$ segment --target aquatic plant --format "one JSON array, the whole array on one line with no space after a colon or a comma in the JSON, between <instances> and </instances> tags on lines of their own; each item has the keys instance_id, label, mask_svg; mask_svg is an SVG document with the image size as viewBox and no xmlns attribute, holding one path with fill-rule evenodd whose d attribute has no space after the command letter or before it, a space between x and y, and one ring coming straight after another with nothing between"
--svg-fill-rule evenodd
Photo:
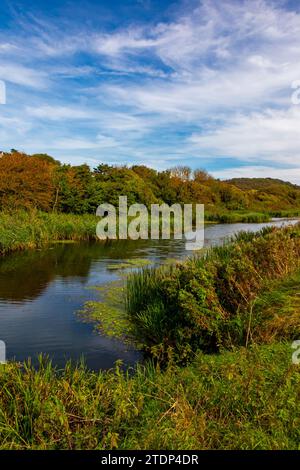
<instances>
[{"instance_id":1,"label":"aquatic plant","mask_svg":"<svg viewBox=\"0 0 300 470\"><path fill-rule=\"evenodd\" d=\"M146 266L153 264L151 260L147 259L139 258L131 258L133 259L128 259L122 260L122 262L118 261L113 264L107 264L106 269L113 271L123 270L128 269L134 269Z\"/></svg>"}]
</instances>

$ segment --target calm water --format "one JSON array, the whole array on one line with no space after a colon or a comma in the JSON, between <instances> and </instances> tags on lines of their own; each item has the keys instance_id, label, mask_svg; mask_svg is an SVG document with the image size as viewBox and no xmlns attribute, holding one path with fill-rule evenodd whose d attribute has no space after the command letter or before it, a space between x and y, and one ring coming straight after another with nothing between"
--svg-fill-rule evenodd
<instances>
[{"instance_id":1,"label":"calm water","mask_svg":"<svg viewBox=\"0 0 300 470\"><path fill-rule=\"evenodd\" d=\"M0 339L5 341L7 349L7 359L15 359L21 361L29 357L36 363L36 357L41 352L49 355L55 364L62 367L67 359L77 360L84 356L87 366L95 370L110 368L117 359L122 359L126 365L133 365L139 358L139 353L120 342L100 335L95 332L93 323L82 323L76 313L86 301L99 299L99 293L90 287L105 284L118 278L118 274L109 270L108 266L126 259L147 258L156 263L161 263L170 258L181 259L191 253L185 251L184 241L121 241L104 245L99 243L57 244L39 251L29 251L11 255L1 259L0 264ZM208 225L205 230L205 242L206 246L219 244L229 236L242 230L256 231L265 226L286 224L286 221L279 220L268 224L228 224Z\"/></svg>"}]
</instances>

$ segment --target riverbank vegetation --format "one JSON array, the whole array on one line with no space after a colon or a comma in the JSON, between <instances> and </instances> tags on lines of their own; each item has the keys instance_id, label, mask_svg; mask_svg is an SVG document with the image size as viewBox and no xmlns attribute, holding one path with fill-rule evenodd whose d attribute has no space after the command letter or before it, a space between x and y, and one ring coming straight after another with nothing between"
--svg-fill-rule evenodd
<instances>
[{"instance_id":1,"label":"riverbank vegetation","mask_svg":"<svg viewBox=\"0 0 300 470\"><path fill-rule=\"evenodd\" d=\"M6 213L0 211L0 254L4 255L12 251L16 251L31 248L40 248L46 244L51 242L66 241L80 241L96 239L96 228L97 220L96 216L89 214L79 215L71 214L48 213L35 210L28 211L22 210Z\"/></svg>"},{"instance_id":2,"label":"riverbank vegetation","mask_svg":"<svg viewBox=\"0 0 300 470\"><path fill-rule=\"evenodd\" d=\"M67 241L85 241L98 240L96 233L96 229L97 223L100 219L93 214L78 214L50 212L46 212L34 209L28 210L21 209L17 210L0 212L0 255L4 255L10 252L42 247L52 242ZM261 222L269 220L269 216L263 215L258 217L246 214L242 215L232 213L227 216L215 218L211 216L211 221L215 222L219 219L225 223L237 221L251 222ZM111 266L111 269L119 269L119 266ZM172 217L171 219L171 231L172 229Z\"/></svg>"},{"instance_id":3,"label":"riverbank vegetation","mask_svg":"<svg viewBox=\"0 0 300 470\"><path fill-rule=\"evenodd\" d=\"M205 250L184 262L174 260L157 267L145 267L139 271L129 270L130 264L126 265L127 273L119 273L121 279L96 288L99 292L101 300L87 302L81 314L83 318L94 322L104 334L135 343L138 347L161 361L167 357L170 351L182 361L188 361L199 348L205 353L209 353L246 345L252 342L266 342L268 338L284 339L300 337L300 316L290 303L297 304L297 292L292 298L289 291L290 284L296 286L300 284L300 224L283 228L268 227L257 233L242 232L223 245ZM279 316L274 304L279 302L285 315ZM281 325L283 329L276 330L276 325ZM285 295L287 289L289 296Z\"/></svg>"},{"instance_id":4,"label":"riverbank vegetation","mask_svg":"<svg viewBox=\"0 0 300 470\"><path fill-rule=\"evenodd\" d=\"M255 346L217 355L205 355L198 352L188 367L180 367L171 361L163 371L158 365L138 366L133 375L125 373L118 368L114 371L94 373L81 366L73 368L68 364L63 371L56 371L48 361L42 361L39 370L35 370L29 365L8 364L0 367L0 437L2 449L193 449L299 449L300 434L299 409L300 367L291 363L292 351L289 343Z\"/></svg>"},{"instance_id":5,"label":"riverbank vegetation","mask_svg":"<svg viewBox=\"0 0 300 470\"><path fill-rule=\"evenodd\" d=\"M135 370L125 371L119 363L114 371L95 373L80 365L67 364L63 370L56 370L46 358L41 359L39 368L35 369L29 364L10 363L0 366L0 437L2 449L269 449L299 449L300 436L299 415L300 366L292 362L291 340L299 339L300 225L281 229L268 228L257 234L243 233L230 243L210 250L206 254L176 265L157 269L145 269L128 277L127 311L132 330L130 334L142 342L144 347L153 357L136 366ZM120 306L114 297L117 320L120 313ZM116 326L111 323L107 328Z\"/></svg>"},{"instance_id":6,"label":"riverbank vegetation","mask_svg":"<svg viewBox=\"0 0 300 470\"><path fill-rule=\"evenodd\" d=\"M300 265L300 224L295 226L279 229L272 227L264 228L261 232L253 233L242 232L232 242L219 247L215 247L185 262L172 266L144 270L130 275L127 284L127 313L134 327L137 338L151 354L167 355L170 349L183 361L200 348L205 352L216 352L223 348L246 345L251 339L256 340L260 336L266 321L270 321L271 310L256 310L256 303L261 292L271 289L278 282L297 271ZM295 325L295 334L300 336L300 324Z\"/></svg>"},{"instance_id":7,"label":"riverbank vegetation","mask_svg":"<svg viewBox=\"0 0 300 470\"><path fill-rule=\"evenodd\" d=\"M129 275L126 283L115 284L114 289L102 294L111 306L94 302L89 304L91 318L103 332L135 342L145 353L145 362L128 371L119 364L111 371L96 373L80 365L67 364L63 370L56 370L47 358L41 358L39 369L13 362L0 366L0 449L299 449L300 438L299 402L300 394L300 367L292 362L291 341L300 337L299 300L300 270L300 225L278 229L269 227L258 233L241 233L230 242L203 252L185 262L169 264L158 268L145 267ZM214 222L264 222L272 216L299 216L300 187L275 180L235 180L221 183L202 170L193 172L185 167L159 172L143 166L119 167L100 165L93 171L86 165L75 167L63 165L46 155L29 156L14 151L0 158L0 254L27 248L38 248L52 242L90 240L96 239L95 209L102 201L117 204L119 195L127 195L129 204L139 202L148 205L154 202L205 203L207 220ZM134 270L133 262L119 263L112 262L109 270Z\"/></svg>"}]
</instances>

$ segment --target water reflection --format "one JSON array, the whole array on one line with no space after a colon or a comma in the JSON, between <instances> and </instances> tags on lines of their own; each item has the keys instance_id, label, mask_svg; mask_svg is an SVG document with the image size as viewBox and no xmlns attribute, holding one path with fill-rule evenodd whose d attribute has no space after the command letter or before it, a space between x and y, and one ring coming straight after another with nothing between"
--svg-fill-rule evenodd
<instances>
[{"instance_id":1,"label":"water reflection","mask_svg":"<svg viewBox=\"0 0 300 470\"><path fill-rule=\"evenodd\" d=\"M56 244L42 250L15 253L0 260L0 299L20 302L24 300L32 300L38 297L52 281L58 278L75 280L84 284L90 276L93 263L97 263L97 280L94 276L94 281L108 281L112 276L110 272L105 269L106 265L116 260L135 258L143 256L151 257L155 260L163 259L166 254L171 251L168 242L162 243L160 247L161 252L155 257L155 246L149 246L149 242L145 241L134 242L130 241L115 241L106 243L64 243Z\"/></svg>"}]
</instances>

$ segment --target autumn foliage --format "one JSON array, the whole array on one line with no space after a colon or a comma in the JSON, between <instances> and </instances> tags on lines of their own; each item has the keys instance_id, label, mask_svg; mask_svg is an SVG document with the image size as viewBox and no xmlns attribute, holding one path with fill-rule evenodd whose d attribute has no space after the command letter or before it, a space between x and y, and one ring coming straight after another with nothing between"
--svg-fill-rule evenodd
<instances>
[{"instance_id":1,"label":"autumn foliage","mask_svg":"<svg viewBox=\"0 0 300 470\"><path fill-rule=\"evenodd\" d=\"M100 164L92 170L85 164L75 166L63 164L46 154L27 155L15 150L8 153L0 153L0 210L8 211L18 209L37 209L49 212L58 212L79 214L94 213L99 204L104 203L118 204L118 197L126 195L128 199L128 204L141 203L148 206L153 203L200 203L205 204L206 212L213 220L219 220L233 211L244 212L267 212L276 214L281 211L300 211L300 188L290 183L269 179L245 179L224 181L216 180L203 169L192 170L184 165L160 172L143 165L135 165L131 167Z\"/></svg>"},{"instance_id":2,"label":"autumn foliage","mask_svg":"<svg viewBox=\"0 0 300 470\"><path fill-rule=\"evenodd\" d=\"M4 154L0 159L0 203L2 209L30 208L32 207L48 211L50 210L52 205L54 188L53 183L53 165L40 158L32 156L30 157L17 152L13 152L8 154Z\"/></svg>"}]
</instances>

